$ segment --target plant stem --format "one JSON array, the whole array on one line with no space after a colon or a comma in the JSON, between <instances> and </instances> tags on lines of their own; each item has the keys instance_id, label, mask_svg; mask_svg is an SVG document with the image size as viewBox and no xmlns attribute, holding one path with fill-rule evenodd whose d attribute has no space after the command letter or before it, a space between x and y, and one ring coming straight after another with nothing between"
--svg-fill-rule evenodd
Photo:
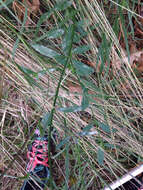
<instances>
[{"instance_id":1,"label":"plant stem","mask_svg":"<svg viewBox=\"0 0 143 190\"><path fill-rule=\"evenodd\" d=\"M71 60L72 52L71 54L73 41L74 33L74 24L72 24L72 30L71 41L68 52L67 53L67 58L65 62L64 67L61 74L58 84L56 91L54 100L53 105L53 109L52 107L51 114L49 127L48 136L48 155L49 159L50 175L49 181L50 183L50 188L53 189L52 180L52 165L50 151L51 153L51 133L53 129L53 125L52 124L55 111L55 108L59 92L59 91L63 77L65 73L65 71L69 62L70 58Z\"/></svg>"}]
</instances>

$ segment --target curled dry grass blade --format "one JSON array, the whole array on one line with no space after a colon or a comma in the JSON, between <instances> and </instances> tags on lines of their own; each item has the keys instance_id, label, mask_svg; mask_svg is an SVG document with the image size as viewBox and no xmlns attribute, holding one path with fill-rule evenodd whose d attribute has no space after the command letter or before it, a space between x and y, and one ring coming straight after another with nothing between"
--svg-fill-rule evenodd
<instances>
[{"instance_id":1,"label":"curled dry grass blade","mask_svg":"<svg viewBox=\"0 0 143 190\"><path fill-rule=\"evenodd\" d=\"M59 148L54 157L53 176L55 180L55 189L68 189L68 187L78 189L102 189L105 185L123 175L131 168L141 161L143 156L142 145L142 110L143 104L142 99L143 95L142 84L134 72L132 66L135 59L140 56L139 52L129 55L124 50L120 44L118 38L113 29L112 24L106 15L106 11L99 1L78 0L80 1L73 1L70 5L75 12L71 13L83 24L84 28L83 37L77 46L90 45L90 51L84 51L80 49L83 53L74 54L62 80L55 107L55 114L52 122L58 133L57 143ZM47 11L52 10L50 14L44 10L45 17L39 16L36 30L36 38L29 29L19 34L10 23L12 22L11 18L7 18L9 23L2 27L0 41L0 65L1 72L5 72L3 79L3 92L2 101L0 109L1 117L1 151L3 155L1 158L2 172L6 168L15 155L20 149L24 143L28 144L31 139L30 130L37 126L37 122L45 113L50 112L53 108L53 102L63 65L53 59L49 59L35 52L28 44L37 39L37 43L40 43L60 53L62 52L62 34L56 38L52 38L50 33L46 33L52 29L68 27L64 15L67 12L62 8L56 7L56 3L46 2ZM25 166L24 153L27 147L24 147L19 157L16 157L12 167L4 174L13 176L13 168L15 168L19 177L26 175ZM74 58L81 62L85 62L93 67L95 73L87 77L83 77L81 73L82 69L76 70L74 66ZM21 40L13 58L13 48L17 37ZM84 87L87 88L87 98L90 104L83 100L84 92ZM88 107L82 111L80 104L84 105L85 102ZM11 183L7 184L3 180L3 188L9 187ZM75 40L72 45L75 52L77 47ZM10 35L7 35L6 28L9 28ZM64 146L68 142L68 151ZM67 107L71 107L73 111L69 111ZM112 7L119 9L117 4ZM58 108L66 108L62 111ZM81 29L81 24L79 24L79 30ZM16 183L21 183L21 179ZM72 184L70 179L74 179ZM21 161L23 168L20 166ZM128 58L130 55L130 63ZM12 181L16 179L10 178ZM80 108L80 111L76 111Z\"/></svg>"}]
</instances>

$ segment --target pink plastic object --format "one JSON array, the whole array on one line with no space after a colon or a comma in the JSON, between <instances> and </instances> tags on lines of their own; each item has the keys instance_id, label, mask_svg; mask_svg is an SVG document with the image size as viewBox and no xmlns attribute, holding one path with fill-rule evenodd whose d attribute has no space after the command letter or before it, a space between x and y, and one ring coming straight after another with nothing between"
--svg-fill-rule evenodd
<instances>
[{"instance_id":1,"label":"pink plastic object","mask_svg":"<svg viewBox=\"0 0 143 190\"><path fill-rule=\"evenodd\" d=\"M29 162L27 166L27 171L29 172L34 170L34 169L37 165L38 164L43 165L47 167L49 167L48 162L48 143L47 141L39 140L35 140L32 144L32 151L28 151L27 154L27 156L29 160Z\"/></svg>"}]
</instances>

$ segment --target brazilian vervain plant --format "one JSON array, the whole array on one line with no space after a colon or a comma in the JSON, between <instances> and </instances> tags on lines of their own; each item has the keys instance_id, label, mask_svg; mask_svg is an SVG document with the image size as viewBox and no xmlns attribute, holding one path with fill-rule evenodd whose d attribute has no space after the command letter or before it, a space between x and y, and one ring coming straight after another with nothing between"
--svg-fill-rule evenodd
<instances>
[{"instance_id":1,"label":"brazilian vervain plant","mask_svg":"<svg viewBox=\"0 0 143 190\"><path fill-rule=\"evenodd\" d=\"M14 139L10 139L14 146L22 148L24 153L26 144L32 139L32 133L29 133L29 128L35 128L35 125L40 128L41 133L48 131L49 144L48 144L50 168L51 172L50 184L51 188L58 189L95 189L101 189L107 184L124 174L131 167L133 167L142 160L142 132L141 128L142 124L142 84L135 73L132 68L133 61L129 46L129 33L134 39L135 35L133 19L138 20L138 14L134 12L137 5L136 1L129 2L125 1L91 1L87 0L69 1L64 1L41 1L41 8L43 14L39 15L35 15L35 20L31 19L31 26L25 26L28 15L28 9L25 7L23 20L19 20L11 6L12 1L1 1L0 9L2 12L0 19L1 32L0 43L0 59L1 71L5 71L4 79L3 83L9 85L7 97L4 87L1 107L2 121L7 121L6 112L13 116L13 120L17 121L20 117L20 123L16 133L19 134L19 140L23 137L23 143L15 143ZM8 168L9 170L19 158L14 153L19 151L9 149L9 144L5 146L8 130L11 125L6 124L6 130L5 132L3 122L1 125L1 138L5 157L11 158ZM51 140L53 128L57 130L58 135L57 150L56 155L51 155ZM30 111L27 111L23 104L14 103L16 99L14 91L18 94L19 100L26 102ZM58 171L57 175L61 176L59 185L54 179L55 174L54 164ZM121 33L125 46L124 50L118 40ZM26 178L30 177L23 171ZM2 177L8 174L4 171ZM7 148L11 154L6 153ZM21 172L18 179L21 180ZM40 123L41 117L44 118ZM12 92L11 87L15 89ZM37 125L37 117L39 121Z\"/></svg>"}]
</instances>

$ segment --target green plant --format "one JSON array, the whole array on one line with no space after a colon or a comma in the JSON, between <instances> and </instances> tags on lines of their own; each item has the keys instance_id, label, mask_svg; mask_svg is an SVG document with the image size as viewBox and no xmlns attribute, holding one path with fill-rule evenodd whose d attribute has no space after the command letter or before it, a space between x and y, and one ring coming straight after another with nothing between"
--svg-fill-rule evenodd
<instances>
[{"instance_id":1,"label":"green plant","mask_svg":"<svg viewBox=\"0 0 143 190\"><path fill-rule=\"evenodd\" d=\"M93 1L79 0L77 1L45 1L41 2L43 14L39 15L35 15L35 20L31 19L32 27L25 28L27 16L26 8L23 20L19 20L14 14L11 8L11 1L1 2L2 14L0 18L1 33L0 42L0 59L1 71L5 71L4 79L3 96L1 106L1 150L5 150L3 158L4 162L3 166L8 166L5 162L9 159L8 164L10 164L7 170L9 170L16 165L19 182L21 181L23 175L27 178L26 172L21 170L18 163L19 159L23 160L24 156L22 155L28 142L31 141L34 130L38 126L42 132L49 131L49 157L51 174L50 183L51 189L102 189L105 185L124 174L130 167L134 167L142 157L142 83L132 68L136 57L140 57L142 51L137 32L139 20L135 11L139 5L136 1ZM51 155L51 143L52 131L55 129L58 135L56 143L56 155ZM10 135L11 126L15 126L15 135L19 137L16 141L11 137L7 146L6 143ZM130 46L133 46L133 41L136 45L136 51L132 52ZM17 153L22 146L23 149L18 159ZM10 150L10 142L16 149ZM11 117L6 117L8 112ZM8 175L4 170L3 175ZM4 6L6 10L2 9ZM17 26L18 23L22 25Z\"/></svg>"}]
</instances>

